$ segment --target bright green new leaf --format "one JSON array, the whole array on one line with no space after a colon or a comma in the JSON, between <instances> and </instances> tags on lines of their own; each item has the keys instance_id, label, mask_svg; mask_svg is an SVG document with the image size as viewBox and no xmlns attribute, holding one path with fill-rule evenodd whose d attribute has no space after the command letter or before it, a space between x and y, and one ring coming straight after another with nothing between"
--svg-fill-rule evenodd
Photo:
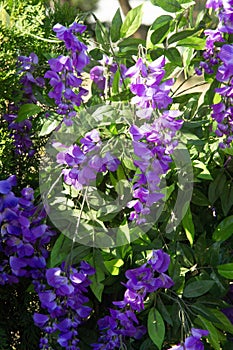
<instances>
[{"instance_id":1,"label":"bright green new leaf","mask_svg":"<svg viewBox=\"0 0 233 350\"><path fill-rule=\"evenodd\" d=\"M147 326L149 335L154 344L160 349L162 348L163 340L164 342L165 331L165 327L163 319L158 310L154 308L152 308L149 313L148 316Z\"/></svg>"},{"instance_id":2,"label":"bright green new leaf","mask_svg":"<svg viewBox=\"0 0 233 350\"><path fill-rule=\"evenodd\" d=\"M221 221L220 223L215 230L212 237L215 241L224 241L228 239L233 233L233 215L231 216L230 216Z\"/></svg>"},{"instance_id":3,"label":"bright green new leaf","mask_svg":"<svg viewBox=\"0 0 233 350\"><path fill-rule=\"evenodd\" d=\"M228 279L233 279L233 263L228 263L226 264L219 265L217 266L218 270L218 273L222 276Z\"/></svg>"},{"instance_id":4,"label":"bright green new leaf","mask_svg":"<svg viewBox=\"0 0 233 350\"><path fill-rule=\"evenodd\" d=\"M55 130L57 126L61 123L61 120L56 120L50 121L52 120L46 120L43 124L42 128L39 134L40 138L41 136L45 136L48 135Z\"/></svg>"},{"instance_id":5,"label":"bright green new leaf","mask_svg":"<svg viewBox=\"0 0 233 350\"><path fill-rule=\"evenodd\" d=\"M186 236L189 241L191 246L193 245L194 238L195 232L195 230L192 218L192 214L190 208L191 207L189 207L184 217L183 216L182 224L186 234Z\"/></svg>"},{"instance_id":6,"label":"bright green new leaf","mask_svg":"<svg viewBox=\"0 0 233 350\"><path fill-rule=\"evenodd\" d=\"M124 263L125 262L121 259L113 259L109 261L105 261L104 263L106 268L110 273L112 275L118 275L120 270L120 268Z\"/></svg>"},{"instance_id":7,"label":"bright green new leaf","mask_svg":"<svg viewBox=\"0 0 233 350\"><path fill-rule=\"evenodd\" d=\"M142 22L142 17L143 13L142 8L143 8L143 4L140 5L130 10L127 15L121 27L120 32L120 37L122 38L126 38L130 36L135 33L140 26Z\"/></svg>"},{"instance_id":8,"label":"bright green new leaf","mask_svg":"<svg viewBox=\"0 0 233 350\"><path fill-rule=\"evenodd\" d=\"M188 47L193 48L197 50L203 50L205 47L206 40L202 38L194 37L196 36L191 36L191 37L183 39L178 41L176 45L179 46Z\"/></svg>"}]
</instances>

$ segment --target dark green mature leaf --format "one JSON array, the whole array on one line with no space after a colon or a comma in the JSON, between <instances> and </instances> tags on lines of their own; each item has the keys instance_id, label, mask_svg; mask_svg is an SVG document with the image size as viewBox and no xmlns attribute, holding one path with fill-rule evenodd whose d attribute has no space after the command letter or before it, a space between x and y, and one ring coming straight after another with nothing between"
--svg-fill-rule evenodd
<instances>
[{"instance_id":1,"label":"dark green mature leaf","mask_svg":"<svg viewBox=\"0 0 233 350\"><path fill-rule=\"evenodd\" d=\"M165 331L165 327L163 319L158 310L154 308L152 308L149 313L148 315L148 319L147 326L149 335L154 344L160 349L162 348L163 340L164 342Z\"/></svg>"},{"instance_id":2,"label":"dark green mature leaf","mask_svg":"<svg viewBox=\"0 0 233 350\"><path fill-rule=\"evenodd\" d=\"M168 43L169 45L173 43L177 42L191 36L199 30L197 29L185 29L187 30L183 30L174 34L168 39Z\"/></svg>"},{"instance_id":3,"label":"dark green mature leaf","mask_svg":"<svg viewBox=\"0 0 233 350\"><path fill-rule=\"evenodd\" d=\"M220 196L222 208L224 214L226 217L233 204L233 185L231 181L225 183L223 190Z\"/></svg>"},{"instance_id":4,"label":"dark green mature leaf","mask_svg":"<svg viewBox=\"0 0 233 350\"><path fill-rule=\"evenodd\" d=\"M208 292L213 286L215 282L212 280L199 280L190 283L186 286L183 293L184 297L189 298L199 297L200 296Z\"/></svg>"},{"instance_id":5,"label":"dark green mature leaf","mask_svg":"<svg viewBox=\"0 0 233 350\"><path fill-rule=\"evenodd\" d=\"M212 237L214 241L224 241L228 239L233 233L233 215L231 216L230 216L221 221L220 223L215 230Z\"/></svg>"},{"instance_id":6,"label":"dark green mature leaf","mask_svg":"<svg viewBox=\"0 0 233 350\"><path fill-rule=\"evenodd\" d=\"M109 43L108 34L106 29L102 23L97 19L96 20L96 25L95 32L96 38L99 44L101 44L104 49L108 49L109 45L107 44Z\"/></svg>"},{"instance_id":7,"label":"dark green mature leaf","mask_svg":"<svg viewBox=\"0 0 233 350\"><path fill-rule=\"evenodd\" d=\"M112 42L115 42L119 40L120 38L120 31L122 24L122 20L121 16L120 9L118 8L113 18L112 23L110 30L110 34Z\"/></svg>"},{"instance_id":8,"label":"dark green mature leaf","mask_svg":"<svg viewBox=\"0 0 233 350\"><path fill-rule=\"evenodd\" d=\"M102 282L104 281L106 268L105 269L103 258L100 251L95 249L93 253L93 257L89 259L89 263L95 268L95 274L89 277L92 282L90 286L91 289L94 294L99 301L101 302L102 298L102 294L104 289L104 285Z\"/></svg>"},{"instance_id":9,"label":"dark green mature leaf","mask_svg":"<svg viewBox=\"0 0 233 350\"><path fill-rule=\"evenodd\" d=\"M175 0L151 0L151 2L153 5L161 7L163 9L168 12L174 13L182 9L182 8L179 3Z\"/></svg>"},{"instance_id":10,"label":"dark green mature leaf","mask_svg":"<svg viewBox=\"0 0 233 350\"><path fill-rule=\"evenodd\" d=\"M50 267L55 267L59 265L64 261L66 260L68 254L70 253L72 245L72 240L62 234L60 234L55 243L52 249L50 257Z\"/></svg>"},{"instance_id":11,"label":"dark green mature leaf","mask_svg":"<svg viewBox=\"0 0 233 350\"><path fill-rule=\"evenodd\" d=\"M120 37L122 38L126 38L130 36L135 33L140 26L142 22L142 17L143 13L142 8L143 8L143 4L142 4L130 10L127 15L121 27L120 32Z\"/></svg>"},{"instance_id":12,"label":"dark green mature leaf","mask_svg":"<svg viewBox=\"0 0 233 350\"><path fill-rule=\"evenodd\" d=\"M228 279L233 279L233 263L228 263L226 264L219 265L217 266L218 270L218 273L222 276Z\"/></svg>"},{"instance_id":13,"label":"dark green mature leaf","mask_svg":"<svg viewBox=\"0 0 233 350\"><path fill-rule=\"evenodd\" d=\"M200 206L207 206L207 208L210 204L209 200L208 199L203 193L203 192L200 191L196 189L194 189L191 201L194 204Z\"/></svg>"},{"instance_id":14,"label":"dark green mature leaf","mask_svg":"<svg viewBox=\"0 0 233 350\"><path fill-rule=\"evenodd\" d=\"M177 66L182 67L183 65L182 58L179 52L176 48L172 47L173 48L168 48L168 49L164 51L165 56L168 58L171 63L175 63Z\"/></svg>"},{"instance_id":15,"label":"dark green mature leaf","mask_svg":"<svg viewBox=\"0 0 233 350\"><path fill-rule=\"evenodd\" d=\"M151 42L154 44L156 44L162 41L166 35L169 30L169 23L164 24L166 25L161 26L161 27L156 29L151 35Z\"/></svg>"},{"instance_id":16,"label":"dark green mature leaf","mask_svg":"<svg viewBox=\"0 0 233 350\"><path fill-rule=\"evenodd\" d=\"M211 313L217 318L218 322L216 323L216 327L223 330L224 332L228 332L232 334L233 334L233 325L230 321L225 315L224 313L217 309L210 309Z\"/></svg>"},{"instance_id":17,"label":"dark green mature leaf","mask_svg":"<svg viewBox=\"0 0 233 350\"><path fill-rule=\"evenodd\" d=\"M214 180L214 181L211 182L208 189L208 197L211 204L213 205L214 203L219 197L223 190L226 180L226 176L220 170L220 172Z\"/></svg>"},{"instance_id":18,"label":"dark green mature leaf","mask_svg":"<svg viewBox=\"0 0 233 350\"><path fill-rule=\"evenodd\" d=\"M18 116L15 120L16 122L20 122L25 120L32 116L37 114L41 112L42 110L43 109L39 106L35 104L31 103L32 104L25 104L21 106L18 112Z\"/></svg>"},{"instance_id":19,"label":"dark green mature leaf","mask_svg":"<svg viewBox=\"0 0 233 350\"><path fill-rule=\"evenodd\" d=\"M155 30L165 25L166 24L170 23L173 19L173 17L169 15L162 15L157 18L156 19L151 26L151 30Z\"/></svg>"}]
</instances>

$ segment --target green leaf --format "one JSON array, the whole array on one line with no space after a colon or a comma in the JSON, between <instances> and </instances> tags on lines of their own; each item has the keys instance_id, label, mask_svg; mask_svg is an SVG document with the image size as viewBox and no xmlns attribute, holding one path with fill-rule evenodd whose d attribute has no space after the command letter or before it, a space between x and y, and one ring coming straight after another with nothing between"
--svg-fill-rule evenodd
<instances>
[{"instance_id":1,"label":"green leaf","mask_svg":"<svg viewBox=\"0 0 233 350\"><path fill-rule=\"evenodd\" d=\"M194 238L195 232L194 226L192 218L192 214L190 208L191 207L189 207L184 217L183 216L182 224L186 234L186 236L189 241L191 246L193 245Z\"/></svg>"},{"instance_id":2,"label":"green leaf","mask_svg":"<svg viewBox=\"0 0 233 350\"><path fill-rule=\"evenodd\" d=\"M121 27L120 33L120 37L122 38L126 38L130 36L135 33L140 26L142 22L142 17L143 13L142 8L143 8L143 4L140 5L130 10L127 15Z\"/></svg>"},{"instance_id":3,"label":"green leaf","mask_svg":"<svg viewBox=\"0 0 233 350\"><path fill-rule=\"evenodd\" d=\"M179 52L176 48L172 47L173 48L168 48L168 49L164 51L165 56L168 58L171 63L175 63L177 66L182 67L183 65L182 58Z\"/></svg>"},{"instance_id":4,"label":"green leaf","mask_svg":"<svg viewBox=\"0 0 233 350\"><path fill-rule=\"evenodd\" d=\"M225 154L230 155L232 155L233 157L233 148L226 148L222 150Z\"/></svg>"},{"instance_id":5,"label":"green leaf","mask_svg":"<svg viewBox=\"0 0 233 350\"><path fill-rule=\"evenodd\" d=\"M163 318L169 325L173 326L173 322L169 312L168 311L159 295L156 297L158 298L157 301L157 306L158 310L161 314Z\"/></svg>"},{"instance_id":6,"label":"green leaf","mask_svg":"<svg viewBox=\"0 0 233 350\"><path fill-rule=\"evenodd\" d=\"M66 260L67 256L70 252L71 251L72 243L71 239L70 239L62 234L60 234L55 243L53 246L50 256L50 267L55 267L59 265L64 261Z\"/></svg>"},{"instance_id":7,"label":"green leaf","mask_svg":"<svg viewBox=\"0 0 233 350\"><path fill-rule=\"evenodd\" d=\"M210 204L210 203L208 199L203 193L204 192L199 191L198 189L194 189L192 196L191 202L196 205L201 206L207 206L207 208Z\"/></svg>"},{"instance_id":8,"label":"green leaf","mask_svg":"<svg viewBox=\"0 0 233 350\"><path fill-rule=\"evenodd\" d=\"M106 268L110 273L112 275L119 275L120 268L123 264L124 266L124 261L121 259L113 259L109 261L105 261L104 263Z\"/></svg>"},{"instance_id":9,"label":"green leaf","mask_svg":"<svg viewBox=\"0 0 233 350\"><path fill-rule=\"evenodd\" d=\"M160 7L166 11L169 12L174 13L182 9L182 8L179 3L175 0L151 0L151 3L156 6Z\"/></svg>"},{"instance_id":10,"label":"green leaf","mask_svg":"<svg viewBox=\"0 0 233 350\"><path fill-rule=\"evenodd\" d=\"M158 310L154 308L152 308L149 313L148 315L148 319L147 326L149 335L154 344L160 349L162 348L163 340L164 342L165 331L165 327L163 319Z\"/></svg>"},{"instance_id":11,"label":"green leaf","mask_svg":"<svg viewBox=\"0 0 233 350\"><path fill-rule=\"evenodd\" d=\"M166 35L169 30L169 24L167 24L169 23L165 24L159 28L156 29L151 35L151 42L154 44L156 44L160 42L164 39Z\"/></svg>"},{"instance_id":12,"label":"green leaf","mask_svg":"<svg viewBox=\"0 0 233 350\"><path fill-rule=\"evenodd\" d=\"M95 274L89 277L92 282L90 286L91 289L94 294L99 301L100 303L102 299L102 295L104 288L104 284L100 282L104 281L105 277L105 273L104 271L106 270L105 266L103 262L103 258L100 251L96 249L93 252L93 257L89 259L89 263L95 268Z\"/></svg>"},{"instance_id":13,"label":"green leaf","mask_svg":"<svg viewBox=\"0 0 233 350\"><path fill-rule=\"evenodd\" d=\"M120 9L118 8L113 18L112 23L110 30L110 35L112 42L115 42L119 40L120 38L120 31L122 24L122 20L121 16Z\"/></svg>"},{"instance_id":14,"label":"green leaf","mask_svg":"<svg viewBox=\"0 0 233 350\"><path fill-rule=\"evenodd\" d=\"M217 266L218 272L219 274L224 277L228 279L233 279L233 263L228 263L226 264L219 265Z\"/></svg>"},{"instance_id":15,"label":"green leaf","mask_svg":"<svg viewBox=\"0 0 233 350\"><path fill-rule=\"evenodd\" d=\"M220 346L219 341L218 332L217 330L210 321L207 321L204 317L200 316L198 316L198 317L202 324L204 329L207 329L210 333L208 337L207 338L212 346L214 350L220 350Z\"/></svg>"},{"instance_id":16,"label":"green leaf","mask_svg":"<svg viewBox=\"0 0 233 350\"><path fill-rule=\"evenodd\" d=\"M196 176L199 178L206 180L213 180L213 179L208 169L207 170L207 166L202 162L198 160L194 160L193 163L194 167L197 168L202 169L202 171Z\"/></svg>"},{"instance_id":17,"label":"green leaf","mask_svg":"<svg viewBox=\"0 0 233 350\"><path fill-rule=\"evenodd\" d=\"M233 204L233 185L231 181L225 183L223 190L220 196L222 209L225 216L227 216L229 211L231 208Z\"/></svg>"},{"instance_id":18,"label":"green leaf","mask_svg":"<svg viewBox=\"0 0 233 350\"><path fill-rule=\"evenodd\" d=\"M102 294L104 289L104 284L102 283L97 282L91 278L89 277L91 281L92 279L92 284L90 286L91 289L94 295L95 295L99 302L101 302L102 298Z\"/></svg>"},{"instance_id":19,"label":"green leaf","mask_svg":"<svg viewBox=\"0 0 233 350\"><path fill-rule=\"evenodd\" d=\"M191 36L199 30L197 29L185 29L187 30L183 30L172 35L171 36L168 40L168 43L169 45L175 42L177 42L181 40Z\"/></svg>"},{"instance_id":20,"label":"green leaf","mask_svg":"<svg viewBox=\"0 0 233 350\"><path fill-rule=\"evenodd\" d=\"M210 183L208 190L208 197L211 204L213 205L214 203L219 197L222 192L226 181L226 177L221 170L218 175L214 180L214 181Z\"/></svg>"},{"instance_id":21,"label":"green leaf","mask_svg":"<svg viewBox=\"0 0 233 350\"><path fill-rule=\"evenodd\" d=\"M173 19L173 17L169 15L163 15L156 18L156 19L151 26L151 30L155 30L165 25L166 24L170 23Z\"/></svg>"},{"instance_id":22,"label":"green leaf","mask_svg":"<svg viewBox=\"0 0 233 350\"><path fill-rule=\"evenodd\" d=\"M120 77L120 73L118 68L116 72L114 75L112 86L112 90L113 94L115 94L119 93L119 89Z\"/></svg>"},{"instance_id":23,"label":"green leaf","mask_svg":"<svg viewBox=\"0 0 233 350\"><path fill-rule=\"evenodd\" d=\"M191 36L191 37L183 39L184 40L179 40L176 45L179 46L188 47L193 48L197 50L203 50L205 47L206 40L202 38L194 37L196 36Z\"/></svg>"},{"instance_id":24,"label":"green leaf","mask_svg":"<svg viewBox=\"0 0 233 350\"><path fill-rule=\"evenodd\" d=\"M200 296L208 292L213 286L215 282L212 280L198 280L188 284L185 288L183 292L184 297L189 298L199 297Z\"/></svg>"},{"instance_id":25,"label":"green leaf","mask_svg":"<svg viewBox=\"0 0 233 350\"><path fill-rule=\"evenodd\" d=\"M108 45L109 41L108 34L105 27L104 26L97 18L96 20L96 25L95 32L96 38L99 44L101 44L104 49L108 50Z\"/></svg>"},{"instance_id":26,"label":"green leaf","mask_svg":"<svg viewBox=\"0 0 233 350\"><path fill-rule=\"evenodd\" d=\"M55 130L57 126L61 123L61 120L54 120L52 121L48 119L49 120L46 120L43 124L42 128L39 134L39 138L40 137L48 135Z\"/></svg>"},{"instance_id":27,"label":"green leaf","mask_svg":"<svg viewBox=\"0 0 233 350\"><path fill-rule=\"evenodd\" d=\"M21 106L18 112L18 116L15 120L16 122L20 122L23 121L28 118L41 112L42 110L42 108L35 104L31 103L32 104L25 104Z\"/></svg>"},{"instance_id":28,"label":"green leaf","mask_svg":"<svg viewBox=\"0 0 233 350\"><path fill-rule=\"evenodd\" d=\"M216 323L216 327L223 330L224 332L228 332L232 334L233 334L233 325L228 318L229 317L226 317L224 313L217 309L210 309L211 313L217 318L218 322Z\"/></svg>"},{"instance_id":29,"label":"green leaf","mask_svg":"<svg viewBox=\"0 0 233 350\"><path fill-rule=\"evenodd\" d=\"M221 221L220 223L215 230L212 237L214 241L224 241L228 239L233 233L233 215L231 216L230 216Z\"/></svg>"}]
</instances>

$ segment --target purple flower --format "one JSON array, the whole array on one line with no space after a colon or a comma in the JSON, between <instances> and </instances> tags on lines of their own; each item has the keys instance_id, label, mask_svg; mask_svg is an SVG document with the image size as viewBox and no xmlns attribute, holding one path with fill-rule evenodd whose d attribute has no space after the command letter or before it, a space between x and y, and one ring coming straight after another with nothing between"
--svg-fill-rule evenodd
<instances>
[{"instance_id":1,"label":"purple flower","mask_svg":"<svg viewBox=\"0 0 233 350\"><path fill-rule=\"evenodd\" d=\"M207 8L213 8L215 10L220 8L220 6L221 8L223 4L223 0L207 0L206 5Z\"/></svg>"},{"instance_id":2,"label":"purple flower","mask_svg":"<svg viewBox=\"0 0 233 350\"><path fill-rule=\"evenodd\" d=\"M37 325L39 327L43 327L48 321L49 320L49 316L47 315L42 314L38 313L34 313L33 318L33 320L36 326Z\"/></svg>"},{"instance_id":3,"label":"purple flower","mask_svg":"<svg viewBox=\"0 0 233 350\"><path fill-rule=\"evenodd\" d=\"M184 344L176 345L169 349L170 350L204 350L204 346L200 339L204 336L208 336L209 335L209 331L200 329L192 328L191 331L191 335L187 338L185 340Z\"/></svg>"}]
</instances>

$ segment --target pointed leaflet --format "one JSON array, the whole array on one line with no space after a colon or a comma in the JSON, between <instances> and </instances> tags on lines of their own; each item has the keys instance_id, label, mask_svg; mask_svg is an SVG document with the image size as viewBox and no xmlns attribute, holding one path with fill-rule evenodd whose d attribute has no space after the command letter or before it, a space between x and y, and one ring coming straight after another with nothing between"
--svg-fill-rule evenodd
<instances>
[{"instance_id":1,"label":"pointed leaflet","mask_svg":"<svg viewBox=\"0 0 233 350\"><path fill-rule=\"evenodd\" d=\"M156 6L160 7L164 10L168 12L174 13L182 9L182 8L179 3L175 0L151 0L151 3Z\"/></svg>"},{"instance_id":2,"label":"pointed leaflet","mask_svg":"<svg viewBox=\"0 0 233 350\"><path fill-rule=\"evenodd\" d=\"M164 342L165 331L165 327L163 319L159 312L159 311L154 308L152 308L149 313L148 315L148 319L147 326L149 335L154 344L160 349L162 348L163 340Z\"/></svg>"},{"instance_id":3,"label":"pointed leaflet","mask_svg":"<svg viewBox=\"0 0 233 350\"><path fill-rule=\"evenodd\" d=\"M143 4L142 4L130 10L127 15L121 27L120 32L120 37L122 38L126 38L130 36L135 33L140 26L142 22L142 18L143 12L142 10Z\"/></svg>"},{"instance_id":4,"label":"pointed leaflet","mask_svg":"<svg viewBox=\"0 0 233 350\"><path fill-rule=\"evenodd\" d=\"M32 103L28 104L25 104L21 106L18 112L18 116L15 121L18 122L24 121L26 119L41 112L42 108L37 105Z\"/></svg>"},{"instance_id":5,"label":"pointed leaflet","mask_svg":"<svg viewBox=\"0 0 233 350\"><path fill-rule=\"evenodd\" d=\"M120 39L120 32L122 24L122 20L120 12L120 11L119 7L115 14L113 18L112 23L110 30L110 34L112 42L115 42Z\"/></svg>"},{"instance_id":6,"label":"pointed leaflet","mask_svg":"<svg viewBox=\"0 0 233 350\"><path fill-rule=\"evenodd\" d=\"M212 237L214 241L224 241L228 239L233 233L233 215L231 216L230 216L221 221L220 223L215 230Z\"/></svg>"},{"instance_id":7,"label":"pointed leaflet","mask_svg":"<svg viewBox=\"0 0 233 350\"><path fill-rule=\"evenodd\" d=\"M187 237L189 241L191 246L193 245L194 236L195 232L195 230L192 218L192 214L190 208L191 207L189 207L182 221L182 224L186 234L186 238Z\"/></svg>"},{"instance_id":8,"label":"pointed leaflet","mask_svg":"<svg viewBox=\"0 0 233 350\"><path fill-rule=\"evenodd\" d=\"M199 297L200 296L206 293L212 288L215 283L213 280L198 280L188 284L185 288L183 292L184 297L189 298Z\"/></svg>"}]
</instances>

